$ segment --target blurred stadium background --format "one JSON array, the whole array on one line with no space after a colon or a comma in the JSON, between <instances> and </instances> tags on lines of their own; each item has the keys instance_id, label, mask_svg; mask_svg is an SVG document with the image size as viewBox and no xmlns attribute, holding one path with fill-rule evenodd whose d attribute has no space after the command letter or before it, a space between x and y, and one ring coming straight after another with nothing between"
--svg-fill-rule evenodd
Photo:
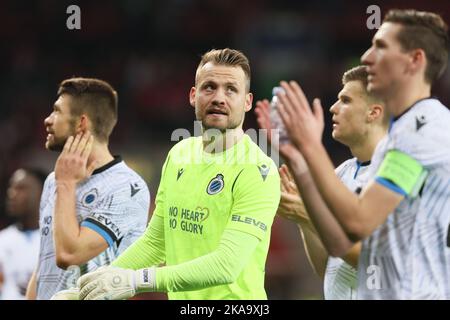
<instances>
[{"instance_id":1,"label":"blurred stadium background","mask_svg":"<svg viewBox=\"0 0 450 320\"><path fill-rule=\"evenodd\" d=\"M450 1L336 1L332 0L310 1L281 0L271 1L249 0L242 1L228 0L179 0L77 1L41 0L37 1L0 1L0 111L0 229L12 222L5 214L5 194L9 178L15 169L23 165L37 166L51 172L57 155L44 150L45 132L42 121L51 111L59 81L72 76L98 77L111 83L119 92L119 121L111 139L111 149L114 154L121 154L127 162L145 178L151 191L153 201L157 190L162 164L167 152L174 143L170 139L172 131L178 128L185 128L193 132L194 113L188 102L188 92L194 81L194 74L201 54L209 49L228 47L240 49L249 57L252 69L252 91L257 99L270 98L271 90L281 79L294 79L299 81L310 99L320 96L325 108L331 106L341 85L341 76L344 71L357 64L361 55L369 46L374 31L366 28L366 8L374 3L380 7L383 15L389 8L411 8L429 10L443 14L445 20L450 23ZM322 283L308 265L296 225L276 217L267 267L266 287L270 299L322 299ZM349 157L349 152L330 138L330 124L328 121L324 141L336 164ZM66 25L66 7L76 3L81 9L81 30L67 30ZM445 104L449 104L450 73L447 72L435 88L435 93ZM245 129L258 127L251 111L247 115Z\"/></svg>"}]
</instances>

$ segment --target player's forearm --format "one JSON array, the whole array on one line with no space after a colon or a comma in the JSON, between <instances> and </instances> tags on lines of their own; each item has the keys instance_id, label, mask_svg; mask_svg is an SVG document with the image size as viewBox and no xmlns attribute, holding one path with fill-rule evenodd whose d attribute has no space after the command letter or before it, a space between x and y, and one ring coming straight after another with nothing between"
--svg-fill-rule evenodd
<instances>
[{"instance_id":1,"label":"player's forearm","mask_svg":"<svg viewBox=\"0 0 450 320\"><path fill-rule=\"evenodd\" d=\"M120 255L117 259L113 261L112 266L128 269L136 270L153 266L158 265L165 262L165 252L164 229L164 219L154 213L144 234Z\"/></svg>"},{"instance_id":2,"label":"player's forearm","mask_svg":"<svg viewBox=\"0 0 450 320\"><path fill-rule=\"evenodd\" d=\"M360 256L362 244L361 242L357 242L347 253L346 255L341 258L345 261L345 262L353 267L353 268L358 269L359 258Z\"/></svg>"},{"instance_id":3,"label":"player's forearm","mask_svg":"<svg viewBox=\"0 0 450 320\"><path fill-rule=\"evenodd\" d=\"M322 243L330 255L335 256L343 256L353 245L342 227L331 212L322 198L315 184L309 171L298 172L294 167L292 170L294 174L294 178L299 189L302 199L311 221L317 231Z\"/></svg>"},{"instance_id":4,"label":"player's forearm","mask_svg":"<svg viewBox=\"0 0 450 320\"><path fill-rule=\"evenodd\" d=\"M1 264L0 267L0 295L3 287L4 281L4 276L1 268Z\"/></svg>"},{"instance_id":5,"label":"player's forearm","mask_svg":"<svg viewBox=\"0 0 450 320\"><path fill-rule=\"evenodd\" d=\"M140 269L136 271L123 268L127 266L112 266L101 268L80 278L78 282L80 289L79 295L81 299L127 299L138 293L149 292L173 292L199 290L210 287L233 283L237 281L241 273L251 258L260 241L256 236L237 230L225 230L219 245L217 249L210 253L195 259L175 265L157 268L153 267Z\"/></svg>"},{"instance_id":6,"label":"player's forearm","mask_svg":"<svg viewBox=\"0 0 450 320\"><path fill-rule=\"evenodd\" d=\"M325 203L336 219L342 227L349 239L353 241L360 240L363 233L362 229L369 222L370 216L362 206L357 195L353 194L339 179L334 172L334 167L323 145L310 144L304 151L304 156L307 162L316 187Z\"/></svg>"},{"instance_id":7,"label":"player's forearm","mask_svg":"<svg viewBox=\"0 0 450 320\"><path fill-rule=\"evenodd\" d=\"M36 300L36 270L35 270L32 275L29 281L26 292L26 296L25 294L27 300Z\"/></svg>"},{"instance_id":8,"label":"player's forearm","mask_svg":"<svg viewBox=\"0 0 450 320\"><path fill-rule=\"evenodd\" d=\"M214 286L229 284L235 282L250 259L260 240L252 235L240 231L230 230L226 230L219 246L216 250L206 255L187 262L172 266L161 267L156 269L156 282L157 291L164 292L173 292L198 290Z\"/></svg>"},{"instance_id":9,"label":"player's forearm","mask_svg":"<svg viewBox=\"0 0 450 320\"><path fill-rule=\"evenodd\" d=\"M299 230L301 234L306 254L310 264L316 274L322 279L324 278L325 271L328 258L328 253L321 241L313 225L309 222L302 221L301 223L298 223Z\"/></svg>"},{"instance_id":10,"label":"player's forearm","mask_svg":"<svg viewBox=\"0 0 450 320\"><path fill-rule=\"evenodd\" d=\"M53 230L57 264L63 267L67 267L73 256L81 249L81 245L78 241L80 232L80 227L76 217L76 183L72 182L61 182L57 181Z\"/></svg>"}]
</instances>

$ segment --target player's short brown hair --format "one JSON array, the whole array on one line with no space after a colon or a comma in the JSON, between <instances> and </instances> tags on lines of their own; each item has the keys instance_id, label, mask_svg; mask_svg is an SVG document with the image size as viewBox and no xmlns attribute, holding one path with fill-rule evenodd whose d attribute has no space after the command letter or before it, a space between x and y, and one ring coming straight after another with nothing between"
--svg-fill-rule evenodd
<instances>
[{"instance_id":1,"label":"player's short brown hair","mask_svg":"<svg viewBox=\"0 0 450 320\"><path fill-rule=\"evenodd\" d=\"M367 70L365 66L357 66L353 68L346 71L343 75L342 80L342 84L344 85L351 81L360 81L367 92L368 79L368 75Z\"/></svg>"},{"instance_id":2,"label":"player's short brown hair","mask_svg":"<svg viewBox=\"0 0 450 320\"><path fill-rule=\"evenodd\" d=\"M102 80L91 78L70 78L61 82L58 91L58 96L65 94L70 95L74 100L74 104L70 107L72 116L79 116L85 113L92 122L92 133L100 142L107 142L112 131L117 122L118 97L117 93L110 84Z\"/></svg>"},{"instance_id":3,"label":"player's short brown hair","mask_svg":"<svg viewBox=\"0 0 450 320\"><path fill-rule=\"evenodd\" d=\"M383 22L399 23L402 27L397 36L398 40L405 51L416 49L421 49L425 52L427 60L427 65L425 73L425 79L430 85L441 76L445 70L447 65L449 49L448 48L449 41L447 25L440 15L434 13L414 10L401 10L395 9L390 11L386 14Z\"/></svg>"}]
</instances>

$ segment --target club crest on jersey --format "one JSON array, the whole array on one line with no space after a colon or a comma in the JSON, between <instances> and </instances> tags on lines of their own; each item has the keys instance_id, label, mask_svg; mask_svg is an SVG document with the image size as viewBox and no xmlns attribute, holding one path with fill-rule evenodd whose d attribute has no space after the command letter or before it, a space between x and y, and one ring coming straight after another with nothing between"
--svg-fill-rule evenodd
<instances>
[{"instance_id":1,"label":"club crest on jersey","mask_svg":"<svg viewBox=\"0 0 450 320\"><path fill-rule=\"evenodd\" d=\"M83 205L88 206L92 204L97 198L98 196L98 192L96 188L94 188L92 189L83 195L82 200Z\"/></svg>"},{"instance_id":2,"label":"club crest on jersey","mask_svg":"<svg viewBox=\"0 0 450 320\"><path fill-rule=\"evenodd\" d=\"M224 178L222 174L217 174L217 176L210 181L207 187L207 192L209 195L213 195L219 193L224 187L224 182L223 178Z\"/></svg>"}]
</instances>

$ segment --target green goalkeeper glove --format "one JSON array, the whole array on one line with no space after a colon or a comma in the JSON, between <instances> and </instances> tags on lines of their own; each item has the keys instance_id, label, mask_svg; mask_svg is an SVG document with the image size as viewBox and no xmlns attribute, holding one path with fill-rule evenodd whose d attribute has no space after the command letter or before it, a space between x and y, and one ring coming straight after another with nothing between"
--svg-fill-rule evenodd
<instances>
[{"instance_id":1,"label":"green goalkeeper glove","mask_svg":"<svg viewBox=\"0 0 450 320\"><path fill-rule=\"evenodd\" d=\"M108 267L102 267L95 271L84 275L78 280L78 286L80 289L80 300L121 300L130 298L139 293L154 291L156 286L155 275L155 268L147 268L138 270L124 269L116 267L106 266Z\"/></svg>"},{"instance_id":2,"label":"green goalkeeper glove","mask_svg":"<svg viewBox=\"0 0 450 320\"><path fill-rule=\"evenodd\" d=\"M60 291L56 293L52 296L50 300L79 300L79 289L77 288L71 288L69 289Z\"/></svg>"}]
</instances>

